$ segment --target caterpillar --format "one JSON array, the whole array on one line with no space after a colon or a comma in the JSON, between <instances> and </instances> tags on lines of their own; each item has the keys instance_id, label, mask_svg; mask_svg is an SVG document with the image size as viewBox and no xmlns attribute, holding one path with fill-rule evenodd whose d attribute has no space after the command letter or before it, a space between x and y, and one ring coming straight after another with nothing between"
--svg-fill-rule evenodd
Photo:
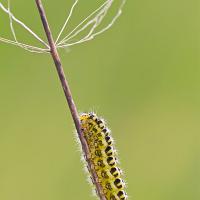
<instances>
[{"instance_id":1,"label":"caterpillar","mask_svg":"<svg viewBox=\"0 0 200 200\"><path fill-rule=\"evenodd\" d=\"M104 120L99 118L93 113L84 113L80 115L80 119L82 131L90 152L89 158L97 175L99 182L103 190L104 195L107 200L127 200L127 195L125 191L125 183L122 177L122 172L118 165L119 163L117 157L117 153L115 149L113 140L110 131L106 126Z\"/></svg>"}]
</instances>

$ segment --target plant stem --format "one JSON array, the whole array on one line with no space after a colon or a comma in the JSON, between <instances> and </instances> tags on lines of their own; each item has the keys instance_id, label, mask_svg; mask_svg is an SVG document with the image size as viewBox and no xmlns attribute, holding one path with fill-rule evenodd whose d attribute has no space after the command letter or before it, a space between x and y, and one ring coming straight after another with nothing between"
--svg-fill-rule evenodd
<instances>
[{"instance_id":1,"label":"plant stem","mask_svg":"<svg viewBox=\"0 0 200 200\"><path fill-rule=\"evenodd\" d=\"M49 43L50 49L51 54L54 61L59 78L66 98L72 117L81 143L83 152L88 166L88 170L90 171L94 185L96 186L97 195L99 196L100 200L106 200L105 196L103 193L101 185L99 184L97 175L95 171L92 163L90 159L90 154L87 143L82 133L81 126L79 118L79 114L78 114L76 106L73 100L71 91L62 66L60 57L57 50L51 31L48 22L41 0L35 0L38 8L43 26Z\"/></svg>"}]
</instances>

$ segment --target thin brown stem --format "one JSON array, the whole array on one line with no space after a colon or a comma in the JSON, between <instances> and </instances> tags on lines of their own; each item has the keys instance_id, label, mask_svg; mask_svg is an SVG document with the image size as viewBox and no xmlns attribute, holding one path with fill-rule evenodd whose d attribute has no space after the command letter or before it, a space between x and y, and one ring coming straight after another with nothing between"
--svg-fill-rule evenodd
<instances>
[{"instance_id":1,"label":"thin brown stem","mask_svg":"<svg viewBox=\"0 0 200 200\"><path fill-rule=\"evenodd\" d=\"M45 32L48 40L52 57L54 61L59 78L69 107L72 116L82 147L83 153L84 151L84 156L88 165L88 169L90 172L92 176L93 183L95 184L97 192L97 194L101 200L106 200L105 196L103 193L102 188L98 181L97 175L95 171L92 163L90 159L90 154L87 143L82 133L81 126L78 113L74 102L72 96L68 82L65 76L65 75L57 49L49 26L48 23L44 8L43 7L41 0L35 0L37 5Z\"/></svg>"}]
</instances>

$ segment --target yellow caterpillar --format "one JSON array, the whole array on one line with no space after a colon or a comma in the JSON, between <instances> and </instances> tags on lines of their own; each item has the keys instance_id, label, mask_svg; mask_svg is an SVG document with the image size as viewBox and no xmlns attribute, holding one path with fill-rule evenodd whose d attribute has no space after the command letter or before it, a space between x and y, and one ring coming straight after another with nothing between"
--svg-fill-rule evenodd
<instances>
[{"instance_id":1,"label":"yellow caterpillar","mask_svg":"<svg viewBox=\"0 0 200 200\"><path fill-rule=\"evenodd\" d=\"M90 152L89 156L96 172L98 177L98 181L101 185L103 189L103 192L107 200L127 200L127 195L125 191L124 192L125 184L121 177L122 173L118 165L116 151L113 144L113 140L111 136L110 131L106 128L105 123L102 119L100 119L93 113L83 113L80 117L81 124L83 133L88 145Z\"/></svg>"}]
</instances>

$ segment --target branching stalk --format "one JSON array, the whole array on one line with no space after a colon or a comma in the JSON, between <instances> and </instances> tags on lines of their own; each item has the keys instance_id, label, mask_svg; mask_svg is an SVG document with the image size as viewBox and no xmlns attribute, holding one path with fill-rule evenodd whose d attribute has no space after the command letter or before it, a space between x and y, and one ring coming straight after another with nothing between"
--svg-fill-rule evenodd
<instances>
[{"instance_id":1,"label":"branching stalk","mask_svg":"<svg viewBox=\"0 0 200 200\"><path fill-rule=\"evenodd\" d=\"M90 155L87 143L83 136L81 129L81 123L80 125L79 115L77 111L76 106L73 100L69 85L64 73L64 72L59 55L54 41L52 35L45 13L41 0L35 0L38 8L43 25L49 44L52 57L54 61L57 71L63 90L72 116L82 147L83 152L88 165L89 170L91 173L93 181L96 187L98 196L99 196L100 200L106 200L105 196L103 194L102 188L100 184L98 182L97 175L93 168L92 164L89 158L89 154Z\"/></svg>"}]
</instances>

